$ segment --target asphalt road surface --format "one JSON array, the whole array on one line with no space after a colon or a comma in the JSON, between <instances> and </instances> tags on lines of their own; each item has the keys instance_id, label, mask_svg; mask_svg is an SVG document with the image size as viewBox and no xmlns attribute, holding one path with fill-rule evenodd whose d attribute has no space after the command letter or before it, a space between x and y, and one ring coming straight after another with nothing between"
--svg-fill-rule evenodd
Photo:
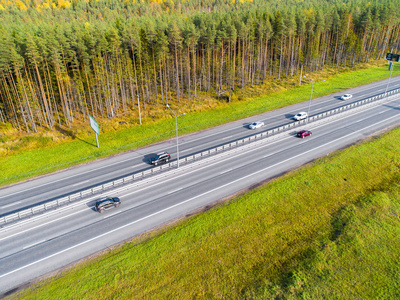
<instances>
[{"instance_id":1,"label":"asphalt road surface","mask_svg":"<svg viewBox=\"0 0 400 300\"><path fill-rule=\"evenodd\" d=\"M140 182L114 190L112 196L120 196L122 203L120 207L101 214L95 212L93 206L98 197L92 197L59 209L18 222L0 229L0 293L11 290L22 284L144 232L268 179L277 176L312 160L337 150L365 137L400 123L400 97L394 100L317 124L306 126L313 132L312 136L302 139L295 137L295 131L283 133L279 139L261 141L156 175ZM83 188L150 167L144 160L147 154L166 150L174 154L175 145L173 140L97 162L2 189L0 196L2 213L8 209L12 211ZM215 128L181 138L181 157L207 149L255 133L244 127L252 121L261 120L267 124L260 130L265 130L291 122L290 118L299 111L307 111L308 101L248 119L234 122ZM387 81L347 91L353 94L352 102L385 92ZM344 103L335 97L340 95L331 95L312 101L311 115L350 103ZM400 81L392 78L391 91ZM20 202L13 206L6 206L13 202Z\"/></svg>"}]
</instances>

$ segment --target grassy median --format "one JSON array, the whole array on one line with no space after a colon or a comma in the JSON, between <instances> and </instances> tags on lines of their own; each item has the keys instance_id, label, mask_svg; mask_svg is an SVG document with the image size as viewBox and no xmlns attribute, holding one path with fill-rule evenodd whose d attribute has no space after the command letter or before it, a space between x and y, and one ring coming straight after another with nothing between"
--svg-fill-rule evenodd
<instances>
[{"instance_id":1,"label":"grassy median","mask_svg":"<svg viewBox=\"0 0 400 300\"><path fill-rule=\"evenodd\" d=\"M39 175L48 173L75 165L147 145L173 137L175 133L175 123L171 114L162 105L151 108L143 119L143 125L137 125L137 116L127 116L123 119L99 120L102 133L99 137L100 149L96 148L95 137L88 124L81 124L75 129L57 128L52 132L47 131L37 134L19 136L9 128L1 127L0 142L0 186L24 180ZM298 78L293 78L267 83L262 86L256 86L239 91L232 97L233 101L229 103L216 99L204 98L195 99L187 103L170 103L171 107L178 113L187 113L183 116L179 116L179 133L183 134L193 132L281 107L308 100L310 96L311 84L303 79L303 85L298 87ZM364 69L353 71L348 69L344 70L331 69L327 68L322 71L309 75L314 81L327 80L315 84L313 98L318 97L375 81L381 79L388 78L389 74L386 63L382 61L374 64L366 65ZM119 120L129 120L130 117L132 122L120 125ZM392 76L399 74L400 70L395 70ZM267 94L259 98L254 95Z\"/></svg>"},{"instance_id":2,"label":"grassy median","mask_svg":"<svg viewBox=\"0 0 400 300\"><path fill-rule=\"evenodd\" d=\"M316 161L202 213L132 241L42 282L15 296L25 299L213 299L366 299L377 298L394 299L400 297L400 262L399 258L400 234L400 129L398 128L361 144L352 146Z\"/></svg>"}]
</instances>

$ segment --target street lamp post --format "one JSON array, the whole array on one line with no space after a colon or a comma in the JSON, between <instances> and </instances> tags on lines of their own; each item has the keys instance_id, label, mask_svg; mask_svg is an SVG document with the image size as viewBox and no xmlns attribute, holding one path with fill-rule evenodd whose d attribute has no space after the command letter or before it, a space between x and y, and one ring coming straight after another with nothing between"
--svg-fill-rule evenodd
<instances>
[{"instance_id":1,"label":"street lamp post","mask_svg":"<svg viewBox=\"0 0 400 300\"><path fill-rule=\"evenodd\" d=\"M179 168L179 148L178 131L177 120L177 116L173 110L172 110L168 104L166 104L166 106L173 114L175 118L176 128L176 139L177 155L177 168ZM185 113L184 113L180 115L185 115Z\"/></svg>"},{"instance_id":2,"label":"street lamp post","mask_svg":"<svg viewBox=\"0 0 400 300\"><path fill-rule=\"evenodd\" d=\"M305 78L311 81L312 85L312 87L310 97L308 108L307 115L307 122L308 124L308 120L310 115L310 111L311 103L313 92L314 81L313 80L306 77L306 76L302 76ZM317 83L326 81L324 80L323 80L321 81L315 82Z\"/></svg>"},{"instance_id":3,"label":"street lamp post","mask_svg":"<svg viewBox=\"0 0 400 300\"><path fill-rule=\"evenodd\" d=\"M315 82L311 81L312 85L311 93L308 107L307 116L307 122L308 124L308 120L310 113L310 109L312 97L313 91L313 87L314 83Z\"/></svg>"},{"instance_id":4,"label":"street lamp post","mask_svg":"<svg viewBox=\"0 0 400 300\"><path fill-rule=\"evenodd\" d=\"M390 82L392 74L392 72L394 68L394 64L395 63L389 62L392 63L390 69L390 74L388 82L386 88L385 92L384 96L385 95L384 99L388 98L387 97L387 92Z\"/></svg>"}]
</instances>

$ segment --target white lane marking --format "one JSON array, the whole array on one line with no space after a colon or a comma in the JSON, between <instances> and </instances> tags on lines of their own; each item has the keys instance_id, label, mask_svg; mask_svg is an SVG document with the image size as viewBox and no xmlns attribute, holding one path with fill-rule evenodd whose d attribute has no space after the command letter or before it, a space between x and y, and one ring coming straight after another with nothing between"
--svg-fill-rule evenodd
<instances>
[{"instance_id":1,"label":"white lane marking","mask_svg":"<svg viewBox=\"0 0 400 300\"><path fill-rule=\"evenodd\" d=\"M105 219L120 213L120 211L117 211L111 214L108 214L102 218Z\"/></svg>"},{"instance_id":2,"label":"white lane marking","mask_svg":"<svg viewBox=\"0 0 400 300\"><path fill-rule=\"evenodd\" d=\"M209 167L209 164L202 167L197 168L191 172L176 176L175 178L178 178L203 169ZM47 224L64 218L65 217L61 217L61 218L52 221L41 225L36 226L25 231L14 234L8 237L16 236L14 235L16 235ZM285 139L294 138L291 136L286 136L288 137L269 142L268 145L276 144L277 143ZM147 189L149 187L143 187L143 188L136 190L135 191L130 193L124 194L124 196L128 196L139 192ZM170 179L166 179L165 181L157 183L155 183L156 185L166 183L164 182L169 181L175 179L171 177ZM375 108L375 106L368 109L357 112L354 113L356 114L362 113L364 112ZM331 122L335 122L342 119L348 118L348 116L342 116L341 118L337 118ZM252 149L249 151L256 151L258 148L265 147L265 145L262 145ZM118 189L114 190L114 193L122 192L126 189L122 188L121 189L121 190ZM64 209L66 209L76 207L82 204L80 203L76 204L78 205L69 206ZM268 157L277 153L278 152L274 152L262 157L264 158ZM398 116L397 115L390 118L384 120L375 124L378 124L390 119L391 119ZM92 199L99 197L97 196L93 196L95 197L88 198L85 203L86 203ZM242 154L238 154L234 156L230 156L226 159L230 159L237 156L241 155ZM316 128L325 126L328 124L322 124L318 126L313 127ZM222 161L217 161L217 162L210 164L212 165L216 164L221 162ZM29 219L28 222L34 221L33 219ZM384 112L386 112L392 109L389 109ZM5 239L6 238L2 238L0 241ZM363 120L361 120L357 122L361 122ZM370 126L368 127L364 127L367 128L372 127ZM287 150L289 148L287 148L283 150ZM17 224L21 226L21 223ZM356 132L352 132L354 133L358 132L357 130ZM77 212L78 213L82 211L84 210ZM72 215L76 213L71 214ZM69 216L64 216L67 217Z\"/></svg>"},{"instance_id":3,"label":"white lane marking","mask_svg":"<svg viewBox=\"0 0 400 300\"><path fill-rule=\"evenodd\" d=\"M80 246L91 242L102 237L115 232L119 231L124 228L128 227L132 225L172 209L181 205L185 204L205 195L213 192L219 189L225 188L226 186L230 185L259 173L263 172L280 164L284 163L288 161L304 155L306 153L308 153L325 146L334 143L339 140L368 128L375 126L388 120L399 116L397 115L390 118L381 121L372 125L365 127L362 129L358 130L322 145L287 159L263 169L252 173L243 177L211 190L166 208L142 218L132 222L124 225L102 234L80 243L65 249L43 258L21 267L13 270L7 273L0 275L0 279L1 278L19 271L36 264L63 253L71 250Z\"/></svg>"},{"instance_id":4,"label":"white lane marking","mask_svg":"<svg viewBox=\"0 0 400 300\"><path fill-rule=\"evenodd\" d=\"M181 152L184 152L189 151L193 149L193 146L192 148L184 149L186 150L181 150Z\"/></svg>"},{"instance_id":5,"label":"white lane marking","mask_svg":"<svg viewBox=\"0 0 400 300\"><path fill-rule=\"evenodd\" d=\"M10 204L2 206L1 208L5 208L13 206L21 203L21 201L16 201L18 202L14 202Z\"/></svg>"},{"instance_id":6,"label":"white lane marking","mask_svg":"<svg viewBox=\"0 0 400 300\"><path fill-rule=\"evenodd\" d=\"M232 138L234 136L230 135L232 136L228 136L221 139L224 139L222 140Z\"/></svg>"},{"instance_id":7,"label":"white lane marking","mask_svg":"<svg viewBox=\"0 0 400 300\"><path fill-rule=\"evenodd\" d=\"M167 195L172 194L183 189L183 187L169 192L166 194L169 194Z\"/></svg>"},{"instance_id":8,"label":"white lane marking","mask_svg":"<svg viewBox=\"0 0 400 300\"><path fill-rule=\"evenodd\" d=\"M356 131L352 131L349 135L343 136L337 139L313 149L317 149L324 146L335 142L341 139L351 135L359 132L363 130L384 122L393 118L395 118L399 116L397 115L394 116L389 118L381 121L372 125L368 126ZM144 187L140 189L138 189L130 193L124 194L124 196L128 196L142 191L148 189L148 187ZM209 165L205 165L205 166L197 168L193 172L201 170L209 167ZM272 142L267 145L269 145L274 144L279 142L284 139L280 139ZM309 152L313 150L303 152L297 156L294 157L296 158ZM175 179L184 176L188 176L188 173L186 173L175 177ZM174 179L174 178L170 178L163 182L155 183L157 184L161 184ZM235 156L231 156L227 158L230 159L234 157L242 155L241 153L240 153ZM316 128L328 125L326 124L322 124L320 125L313 128ZM271 153L268 155L265 156L267 157L273 155L278 152L274 152L276 153ZM291 136L289 136L285 139L294 138ZM258 149L252 149L249 151L254 151ZM216 162L214 163L216 164L222 162L220 161ZM333 121L336 121L341 119L337 119ZM263 147L266 145L263 145L259 147ZM342 119L347 117L343 116ZM363 120L361 120L357 122L361 122ZM289 149L290 148L286 148L285 150ZM252 175L255 174L254 172ZM264 169L265 170L269 168Z\"/></svg>"},{"instance_id":9,"label":"white lane marking","mask_svg":"<svg viewBox=\"0 0 400 300\"><path fill-rule=\"evenodd\" d=\"M0 238L0 241L4 240L8 238L10 238L17 235L22 234L31 230L33 230L39 227L47 225L56 221L58 221L67 217L69 217L76 214L84 211L85 210L81 210L76 212L75 212L56 219L33 227L30 227L30 228L23 231L19 231L19 232L13 234L6 237ZM86 211L86 208L85 209Z\"/></svg>"},{"instance_id":10,"label":"white lane marking","mask_svg":"<svg viewBox=\"0 0 400 300\"><path fill-rule=\"evenodd\" d=\"M217 164L221 162L221 160L214 163L209 164L201 167L200 166L191 172L186 173L172 177L161 182L155 183L155 185L162 184L180 177L187 176L191 173L207 168L211 165L213 165ZM282 141L282 140L289 139L293 138L293 136L288 136L285 138L283 138L272 141L267 144L268 146L274 144L276 144ZM124 194L124 196L128 196L142 191L148 189L148 187L144 187L139 189L138 189L130 193ZM389 118L370 126L362 128L365 129L373 126L376 124L378 124L396 117L398 117L398 115ZM262 145L256 147L258 148L252 148L249 152L253 151L257 151L260 148L266 147L266 143ZM342 119L348 118L350 116L343 116L340 118L338 118L331 121L331 122L335 122ZM239 156L243 154L242 153L238 153L238 154L227 157L226 159L231 159ZM376 107L371 107L371 108L361 111L355 113L357 114L362 113L368 110L374 109ZM325 126L328 124L320 124L320 125L313 127L316 128ZM279 152L275 152L273 153L269 153L271 154L264 156L267 157L275 154ZM281 149L280 150L280 151L289 149L291 146L289 148ZM362 130L358 131L354 131L351 133L356 133L360 131ZM363 119L356 122L360 122L366 119ZM392 109L389 109L384 112L386 112ZM371 116L367 116L368 119ZM340 138L336 140L334 141L336 141L340 139Z\"/></svg>"},{"instance_id":11,"label":"white lane marking","mask_svg":"<svg viewBox=\"0 0 400 300\"><path fill-rule=\"evenodd\" d=\"M225 171L224 171L218 174L221 174L219 175L226 173L227 173L233 170L234 169L230 169Z\"/></svg>"},{"instance_id":12,"label":"white lane marking","mask_svg":"<svg viewBox=\"0 0 400 300\"><path fill-rule=\"evenodd\" d=\"M5 197L14 195L34 189L40 187L44 186L67 179L98 170L109 167L110 166L122 163L141 157L142 156L137 156L128 159L105 165L107 166L100 167L86 171L87 172L82 172L78 174L69 176L58 180L55 180L49 183L45 183L41 185L37 186L10 194L8 194L4 196L0 196L0 200L1 199ZM204 137L200 137L186 142L182 142L181 145L186 144L195 141L200 140L206 137L210 137L214 135L220 134L224 132L227 132L231 130L236 128L237 127L233 128L228 128L225 130L219 131L215 133L211 134L208 135ZM318 102L319 104L324 103L330 101L332 101L332 99L327 99L326 101L322 101ZM278 116L279 115L273 115L269 118L274 118ZM372 87L373 87L375 83L371 83ZM309 101L304 101L305 104ZM375 84L378 86L379 82ZM340 93L345 92L345 90ZM314 98L314 104L315 102L316 98L315 100ZM267 113L269 112L265 112L263 113ZM393 84L395 83L394 81ZM271 112L273 111L268 111ZM236 120L239 121L241 120Z\"/></svg>"},{"instance_id":13,"label":"white lane marking","mask_svg":"<svg viewBox=\"0 0 400 300\"><path fill-rule=\"evenodd\" d=\"M137 156L128 159L113 163L109 164L105 166L92 169L85 172L82 172L78 174L65 177L64 177L60 179L51 181L51 182L36 186L26 189L10 194L8 194L4 196L0 196L0 199L6 197L14 195L31 190L37 188L53 184L56 182L58 182L62 181L66 179L73 178L77 176L95 171L111 166L122 163L138 158L143 156Z\"/></svg>"},{"instance_id":14,"label":"white lane marking","mask_svg":"<svg viewBox=\"0 0 400 300\"><path fill-rule=\"evenodd\" d=\"M45 242L47 240L42 240L37 242L24 247L23 248L24 250L28 248L32 247L41 243Z\"/></svg>"},{"instance_id":15,"label":"white lane marking","mask_svg":"<svg viewBox=\"0 0 400 300\"><path fill-rule=\"evenodd\" d=\"M84 181L77 183L71 186L77 186L88 182L91 180L88 180Z\"/></svg>"},{"instance_id":16,"label":"white lane marking","mask_svg":"<svg viewBox=\"0 0 400 300\"><path fill-rule=\"evenodd\" d=\"M33 229L40 227L64 218L70 216L68 215L58 219L36 226L22 232L19 232L5 238L0 239L0 241L10 237L12 237L18 234L21 234ZM279 142L284 139L292 138L292 136L286 136L288 137L278 140L272 141L267 145L271 145ZM130 196L128 195L134 194L143 190L147 189L149 187L143 187L142 189L136 190L135 191L131 193L125 194L125 196ZM256 151L258 148L266 146L264 145L253 148L253 149L249 151ZM278 152L274 152L264 156L264 158L268 157L277 153ZM207 164L206 166L198 168L197 169L192 171L197 171L205 168L209 166ZM357 114L372 109L374 109L374 106L369 109L358 112L355 113ZM333 121L336 121L345 118L349 116L344 116L340 118ZM176 177L178 178L184 176L185 176L189 175L187 173L179 176ZM317 128L322 126L324 126L327 124L322 124L313 128ZM97 196L90 198L86 200L86 202L92 199L96 198ZM75 213L70 214L73 215L77 213L83 212L85 210L82 210ZM82 204L80 203L76 204L78 205L73 205L74 208ZM64 210L73 207L71 206L67 206ZM113 192L122 192L117 189ZM31 218L28 222L32 222ZM172 178L168 180L167 181L174 179ZM21 226L21 223L17 224ZM384 112L391 110L389 109ZM394 117L389 118L390 119ZM220 162L215 162L218 163ZM12 227L7 227L10 228Z\"/></svg>"}]
</instances>

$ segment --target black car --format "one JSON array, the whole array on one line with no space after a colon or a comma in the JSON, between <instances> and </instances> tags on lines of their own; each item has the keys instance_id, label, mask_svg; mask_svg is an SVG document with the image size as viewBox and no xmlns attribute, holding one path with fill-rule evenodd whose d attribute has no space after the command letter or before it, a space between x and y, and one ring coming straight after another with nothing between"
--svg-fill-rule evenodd
<instances>
[{"instance_id":1,"label":"black car","mask_svg":"<svg viewBox=\"0 0 400 300\"><path fill-rule=\"evenodd\" d=\"M111 198L112 197L107 198L107 199L96 202L95 206L96 212L97 210L100 214L103 210L107 210L111 208L117 207L119 206L121 202L119 198L115 197Z\"/></svg>"},{"instance_id":2,"label":"black car","mask_svg":"<svg viewBox=\"0 0 400 300\"><path fill-rule=\"evenodd\" d=\"M169 161L171 157L169 153L165 152L163 152L156 155L156 156L151 159L151 164L157 165L161 163L167 162Z\"/></svg>"}]
</instances>

